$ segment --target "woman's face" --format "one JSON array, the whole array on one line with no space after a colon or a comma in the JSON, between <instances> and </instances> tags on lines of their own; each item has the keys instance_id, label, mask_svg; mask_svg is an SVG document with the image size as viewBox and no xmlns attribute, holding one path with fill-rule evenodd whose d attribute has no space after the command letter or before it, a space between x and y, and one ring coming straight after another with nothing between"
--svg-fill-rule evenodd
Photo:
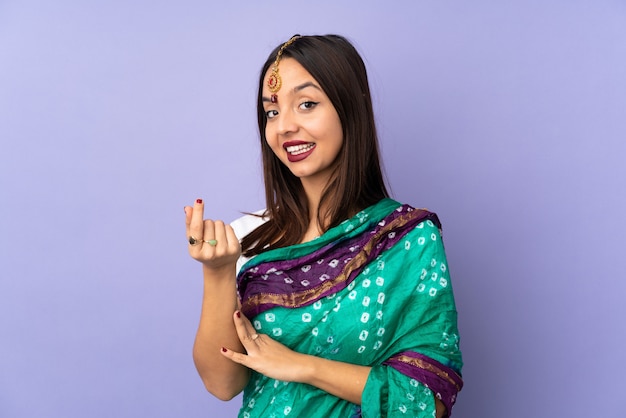
<instances>
[{"instance_id":1,"label":"woman's face","mask_svg":"<svg viewBox=\"0 0 626 418\"><path fill-rule=\"evenodd\" d=\"M343 142L343 134L340 119L332 103L316 81L294 58L284 58L279 65L279 73L282 80L282 86L277 94L278 98L277 103L272 103L270 99L272 94L267 86L267 80L272 68L266 73L262 99L267 118L265 133L267 142L275 154L290 170L295 176L299 177L306 187L307 181L326 186Z\"/></svg>"}]
</instances>

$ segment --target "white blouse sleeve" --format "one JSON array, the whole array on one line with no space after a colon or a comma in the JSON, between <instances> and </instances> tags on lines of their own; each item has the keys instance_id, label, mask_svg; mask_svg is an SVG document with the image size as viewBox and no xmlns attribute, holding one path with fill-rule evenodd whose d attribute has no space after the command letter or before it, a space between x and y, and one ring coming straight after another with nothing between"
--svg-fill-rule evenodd
<instances>
[{"instance_id":1,"label":"white blouse sleeve","mask_svg":"<svg viewBox=\"0 0 626 418\"><path fill-rule=\"evenodd\" d=\"M259 215L263 214L266 210L261 210L253 213L254 215L247 214L235 220L230 224L234 231L237 237L240 241L244 237L249 233L267 221L267 218L263 218L255 215ZM236 270L238 275L241 267L251 258L242 256L239 257Z\"/></svg>"}]
</instances>

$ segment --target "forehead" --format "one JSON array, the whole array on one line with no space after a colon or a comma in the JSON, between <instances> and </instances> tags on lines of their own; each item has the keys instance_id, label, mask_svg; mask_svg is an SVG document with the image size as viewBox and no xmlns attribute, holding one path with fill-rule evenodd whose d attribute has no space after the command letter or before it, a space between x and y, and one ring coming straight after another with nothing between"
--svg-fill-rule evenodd
<instances>
[{"instance_id":1,"label":"forehead","mask_svg":"<svg viewBox=\"0 0 626 418\"><path fill-rule=\"evenodd\" d=\"M278 94L287 90L291 90L294 87L308 81L313 81L316 85L320 85L307 70L296 60L292 58L283 58L279 63L278 68L278 72L282 82L282 86ZM271 66L266 72L264 76L263 89L264 94L270 94L268 83L268 80L274 66Z\"/></svg>"}]
</instances>

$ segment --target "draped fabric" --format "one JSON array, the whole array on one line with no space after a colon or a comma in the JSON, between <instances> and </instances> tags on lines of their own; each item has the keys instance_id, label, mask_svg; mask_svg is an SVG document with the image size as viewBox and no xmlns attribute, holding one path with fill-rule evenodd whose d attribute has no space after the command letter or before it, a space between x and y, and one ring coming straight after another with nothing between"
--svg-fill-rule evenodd
<instances>
[{"instance_id":1,"label":"draped fabric","mask_svg":"<svg viewBox=\"0 0 626 418\"><path fill-rule=\"evenodd\" d=\"M242 310L259 333L265 333L295 351L333 360L372 367L359 406L348 402L306 384L278 381L254 372L245 390L240 417L249 418L286 417L433 417L435 409L434 396L442 400L449 414L462 384L460 373L462 363L454 300L438 217L433 213L403 205L391 199L384 199L312 241L262 253L245 264L239 274L237 281Z\"/></svg>"}]
</instances>

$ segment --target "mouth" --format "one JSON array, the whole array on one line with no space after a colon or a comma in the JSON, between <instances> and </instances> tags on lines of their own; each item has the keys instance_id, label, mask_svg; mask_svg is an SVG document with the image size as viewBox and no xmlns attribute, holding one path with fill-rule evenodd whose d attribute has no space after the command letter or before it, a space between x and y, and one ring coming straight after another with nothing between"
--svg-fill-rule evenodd
<instances>
[{"instance_id":1,"label":"mouth","mask_svg":"<svg viewBox=\"0 0 626 418\"><path fill-rule=\"evenodd\" d=\"M283 143L283 147L287 153L287 157L290 162L295 162L303 160L309 156L313 151L317 144L314 143L298 141L291 141L284 144Z\"/></svg>"}]
</instances>

